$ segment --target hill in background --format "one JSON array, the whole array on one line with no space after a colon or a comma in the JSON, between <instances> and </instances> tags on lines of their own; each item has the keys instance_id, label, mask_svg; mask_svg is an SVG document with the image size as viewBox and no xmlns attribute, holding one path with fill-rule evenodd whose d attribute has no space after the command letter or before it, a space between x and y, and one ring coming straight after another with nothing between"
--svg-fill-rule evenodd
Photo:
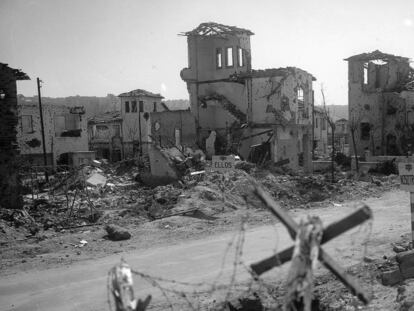
<instances>
[{"instance_id":1,"label":"hill in background","mask_svg":"<svg viewBox=\"0 0 414 311\"><path fill-rule=\"evenodd\" d=\"M174 100L166 100L164 101L167 106L170 110L186 110L190 108L190 105L189 100L185 99L178 99Z\"/></svg>"},{"instance_id":2,"label":"hill in background","mask_svg":"<svg viewBox=\"0 0 414 311\"><path fill-rule=\"evenodd\" d=\"M348 120L348 105L327 105L326 107L328 110L331 117L332 115L333 120L335 121L343 118ZM323 107L321 106L316 106L319 107Z\"/></svg>"}]
</instances>

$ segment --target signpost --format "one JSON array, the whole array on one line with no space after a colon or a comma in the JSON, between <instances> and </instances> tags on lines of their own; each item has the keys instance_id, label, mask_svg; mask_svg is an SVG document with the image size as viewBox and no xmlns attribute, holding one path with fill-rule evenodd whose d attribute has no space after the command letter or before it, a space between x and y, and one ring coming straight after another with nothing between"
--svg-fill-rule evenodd
<instances>
[{"instance_id":1,"label":"signpost","mask_svg":"<svg viewBox=\"0 0 414 311\"><path fill-rule=\"evenodd\" d=\"M410 192L410 197L411 219L412 241L412 242L414 248L414 163L400 163L399 162L398 167L401 183L401 190L405 190Z\"/></svg>"},{"instance_id":2,"label":"signpost","mask_svg":"<svg viewBox=\"0 0 414 311\"><path fill-rule=\"evenodd\" d=\"M211 170L222 171L233 170L235 165L235 157L232 155L228 156L212 156L212 163Z\"/></svg>"}]
</instances>

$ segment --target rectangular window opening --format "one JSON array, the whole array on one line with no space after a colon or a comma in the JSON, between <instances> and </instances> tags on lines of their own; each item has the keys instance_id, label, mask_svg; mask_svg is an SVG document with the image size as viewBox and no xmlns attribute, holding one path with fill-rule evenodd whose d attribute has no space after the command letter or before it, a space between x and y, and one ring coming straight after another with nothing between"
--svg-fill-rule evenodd
<instances>
[{"instance_id":1,"label":"rectangular window opening","mask_svg":"<svg viewBox=\"0 0 414 311\"><path fill-rule=\"evenodd\" d=\"M126 101L125 104L125 113L129 113L130 111L129 101Z\"/></svg>"},{"instance_id":2,"label":"rectangular window opening","mask_svg":"<svg viewBox=\"0 0 414 311\"><path fill-rule=\"evenodd\" d=\"M132 101L132 106L131 110L133 110L130 112L135 113L137 112L137 102L136 101Z\"/></svg>"},{"instance_id":3,"label":"rectangular window opening","mask_svg":"<svg viewBox=\"0 0 414 311\"><path fill-rule=\"evenodd\" d=\"M234 66L233 55L233 48L231 47L227 47L226 50L226 67L232 67Z\"/></svg>"},{"instance_id":4,"label":"rectangular window opening","mask_svg":"<svg viewBox=\"0 0 414 311\"><path fill-rule=\"evenodd\" d=\"M155 101L153 104L153 112L157 112L157 104Z\"/></svg>"},{"instance_id":5,"label":"rectangular window opening","mask_svg":"<svg viewBox=\"0 0 414 311\"><path fill-rule=\"evenodd\" d=\"M222 50L221 48L217 48L216 51L216 66L218 69L222 68Z\"/></svg>"},{"instance_id":6,"label":"rectangular window opening","mask_svg":"<svg viewBox=\"0 0 414 311\"><path fill-rule=\"evenodd\" d=\"M298 105L298 109L303 110L304 108L304 93L302 88L300 86L297 90L297 97Z\"/></svg>"},{"instance_id":7,"label":"rectangular window opening","mask_svg":"<svg viewBox=\"0 0 414 311\"><path fill-rule=\"evenodd\" d=\"M368 63L364 63L363 71L364 79L363 81L364 85L368 85Z\"/></svg>"},{"instance_id":8,"label":"rectangular window opening","mask_svg":"<svg viewBox=\"0 0 414 311\"><path fill-rule=\"evenodd\" d=\"M362 123L360 124L361 136L361 140L369 140L370 136L370 124L368 123Z\"/></svg>"},{"instance_id":9,"label":"rectangular window opening","mask_svg":"<svg viewBox=\"0 0 414 311\"><path fill-rule=\"evenodd\" d=\"M120 137L120 125L113 125L113 136L118 137Z\"/></svg>"},{"instance_id":10,"label":"rectangular window opening","mask_svg":"<svg viewBox=\"0 0 414 311\"><path fill-rule=\"evenodd\" d=\"M22 115L22 132L25 133L32 133L34 132L33 127L33 123L32 116L30 115Z\"/></svg>"},{"instance_id":11,"label":"rectangular window opening","mask_svg":"<svg viewBox=\"0 0 414 311\"><path fill-rule=\"evenodd\" d=\"M144 102L143 101L139 101L139 112L143 112L144 110Z\"/></svg>"},{"instance_id":12,"label":"rectangular window opening","mask_svg":"<svg viewBox=\"0 0 414 311\"><path fill-rule=\"evenodd\" d=\"M54 117L55 129L55 136L58 137L80 137L81 135L80 118L78 114L67 114L63 115L57 116Z\"/></svg>"},{"instance_id":13,"label":"rectangular window opening","mask_svg":"<svg viewBox=\"0 0 414 311\"><path fill-rule=\"evenodd\" d=\"M238 65L239 67L243 67L244 65L244 50L242 48L238 47Z\"/></svg>"}]
</instances>

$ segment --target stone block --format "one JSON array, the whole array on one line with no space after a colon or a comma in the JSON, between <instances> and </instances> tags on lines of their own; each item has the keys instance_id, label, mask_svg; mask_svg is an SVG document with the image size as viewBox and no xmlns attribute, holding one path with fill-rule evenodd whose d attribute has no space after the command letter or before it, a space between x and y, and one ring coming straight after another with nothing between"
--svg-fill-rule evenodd
<instances>
[{"instance_id":1,"label":"stone block","mask_svg":"<svg viewBox=\"0 0 414 311\"><path fill-rule=\"evenodd\" d=\"M403 281L403 278L399 269L397 267L396 269L388 271L383 272L382 275L382 284L386 286L392 286L397 284L402 281Z\"/></svg>"}]
</instances>

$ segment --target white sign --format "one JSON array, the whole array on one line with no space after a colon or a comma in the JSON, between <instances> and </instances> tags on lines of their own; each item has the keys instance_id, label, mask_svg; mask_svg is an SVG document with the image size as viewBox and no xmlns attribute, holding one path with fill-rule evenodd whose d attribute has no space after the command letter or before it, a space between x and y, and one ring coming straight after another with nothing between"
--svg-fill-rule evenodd
<instances>
[{"instance_id":1,"label":"white sign","mask_svg":"<svg viewBox=\"0 0 414 311\"><path fill-rule=\"evenodd\" d=\"M219 171L226 170L230 170L234 169L235 161L235 157L233 156L212 156L212 163L211 170L215 170Z\"/></svg>"},{"instance_id":2,"label":"white sign","mask_svg":"<svg viewBox=\"0 0 414 311\"><path fill-rule=\"evenodd\" d=\"M411 192L414 192L414 163L403 163L399 162L398 165L399 172L401 183L401 189L404 190Z\"/></svg>"}]
</instances>

